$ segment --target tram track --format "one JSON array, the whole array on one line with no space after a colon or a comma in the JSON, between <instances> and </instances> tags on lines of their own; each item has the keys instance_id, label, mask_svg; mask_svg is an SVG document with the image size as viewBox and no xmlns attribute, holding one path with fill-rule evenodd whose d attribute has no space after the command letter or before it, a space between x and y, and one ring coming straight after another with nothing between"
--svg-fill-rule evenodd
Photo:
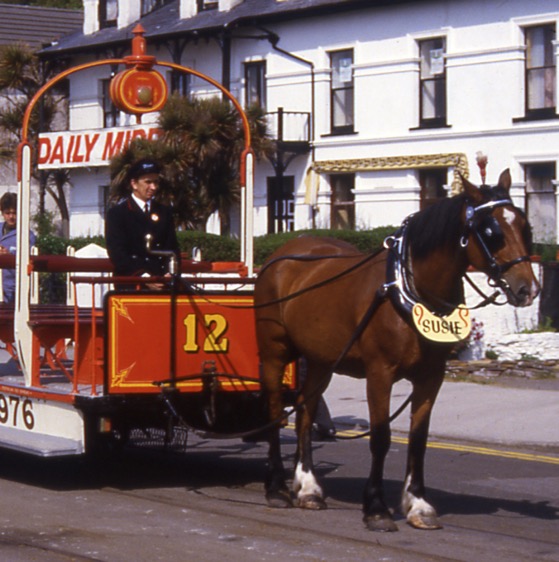
<instances>
[{"instance_id":1,"label":"tram track","mask_svg":"<svg viewBox=\"0 0 559 562\"><path fill-rule=\"evenodd\" d=\"M302 510L273 510L265 505L262 485L259 481L239 486L226 486L213 484L220 478L211 468L207 473L206 483L184 488L177 494L177 489L127 490L103 488L103 494L145 501L157 509L188 510L196 521L212 519L217 525L203 531L217 538L216 529L225 530L232 541L241 543L252 542L279 545L285 560L286 552L297 551L297 545L303 543L310 544L307 554L314 556L313 560L350 560L354 562L371 559L402 560L461 560L486 559L489 550L494 549L500 553L497 559L520 560L519 552L540 553L530 559L554 560L553 554L548 558L546 553L559 553L559 542L539 537L528 528L521 535L518 531L518 521L507 530L500 520L513 519L516 515L495 515L491 518L496 526L487 525L487 517L473 518L465 514L443 514L444 531L434 533L422 533L408 527L402 517L395 514L401 532L390 534L378 534L367 531L362 523L359 505L328 497L329 509L322 512L306 512ZM322 551L314 550L316 544L322 544ZM442 449L444 454L459 452ZM272 553L269 559L275 559Z\"/></svg>"}]
</instances>

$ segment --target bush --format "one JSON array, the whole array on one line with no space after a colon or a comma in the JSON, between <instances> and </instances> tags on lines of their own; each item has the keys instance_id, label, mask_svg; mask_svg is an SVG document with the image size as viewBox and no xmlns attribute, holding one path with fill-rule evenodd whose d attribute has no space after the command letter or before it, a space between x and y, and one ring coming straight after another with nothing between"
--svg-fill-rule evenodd
<instances>
[{"instance_id":1,"label":"bush","mask_svg":"<svg viewBox=\"0 0 559 562\"><path fill-rule=\"evenodd\" d=\"M177 235L179 246L182 252L191 256L194 248L198 248L201 252L202 260L211 262L216 261L240 261L240 244L238 240L229 237L206 233L199 231L179 231Z\"/></svg>"},{"instance_id":2,"label":"bush","mask_svg":"<svg viewBox=\"0 0 559 562\"><path fill-rule=\"evenodd\" d=\"M381 247L385 238L395 232L398 228L391 226L384 226L372 230L362 231L338 230L328 230L324 229L308 230L266 235L255 238L255 263L259 265L263 264L270 255L277 249L290 240L299 236L308 235L312 236L334 238L345 241L355 246L360 251L364 253L369 253Z\"/></svg>"},{"instance_id":3,"label":"bush","mask_svg":"<svg viewBox=\"0 0 559 562\"><path fill-rule=\"evenodd\" d=\"M386 226L370 230L357 231L317 229L271 234L255 237L254 244L255 263L261 265L276 250L291 239L305 235L334 238L346 241L354 245L360 252L367 253L380 248L385 238L396 231L396 227ZM200 249L203 261L240 261L240 243L238 239L197 231L178 231L177 236L181 252L191 255L194 248ZM37 237L37 244L41 254L49 254L62 255L66 253L66 248L70 245L78 250L91 243L106 247L104 236L97 236L79 237L68 239L49 234Z\"/></svg>"},{"instance_id":4,"label":"bush","mask_svg":"<svg viewBox=\"0 0 559 562\"><path fill-rule=\"evenodd\" d=\"M541 257L541 262L556 262L559 249L559 245L552 243L549 244L545 243L533 243L532 253Z\"/></svg>"}]
</instances>

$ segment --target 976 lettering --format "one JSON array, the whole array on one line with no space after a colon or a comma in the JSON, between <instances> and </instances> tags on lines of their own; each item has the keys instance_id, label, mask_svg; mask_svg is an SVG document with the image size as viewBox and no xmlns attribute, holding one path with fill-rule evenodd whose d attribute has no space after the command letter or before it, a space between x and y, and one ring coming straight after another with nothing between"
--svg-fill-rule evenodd
<instances>
[{"instance_id":1,"label":"976 lettering","mask_svg":"<svg viewBox=\"0 0 559 562\"><path fill-rule=\"evenodd\" d=\"M18 396L0 394L0 424L15 427L21 427L23 426L29 430L33 429L35 425L35 419L33 413L33 403L28 399L24 399Z\"/></svg>"}]
</instances>

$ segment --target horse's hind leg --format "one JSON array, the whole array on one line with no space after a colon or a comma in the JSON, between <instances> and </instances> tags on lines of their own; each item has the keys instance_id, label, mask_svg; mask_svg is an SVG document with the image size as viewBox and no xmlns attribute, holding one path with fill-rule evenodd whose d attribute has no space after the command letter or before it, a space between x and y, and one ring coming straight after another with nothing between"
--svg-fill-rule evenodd
<instances>
[{"instance_id":1,"label":"horse's hind leg","mask_svg":"<svg viewBox=\"0 0 559 562\"><path fill-rule=\"evenodd\" d=\"M408 524L416 528L427 530L434 530L442 527L438 519L436 511L432 505L425 500L424 471L424 459L426 450L431 411L442 382L444 374L444 367L431 371L430 376L422 380L420 384L414 384L412 398L412 410L405 484L402 496L402 510L407 519Z\"/></svg>"},{"instance_id":2,"label":"horse's hind leg","mask_svg":"<svg viewBox=\"0 0 559 562\"><path fill-rule=\"evenodd\" d=\"M312 455L312 427L316 414L318 403L331 378L331 373L327 377L328 368L307 361L307 372L299 402L301 406L297 411L296 421L297 447L295 462L295 473L293 483L293 491L296 495L298 506L305 509L322 509L326 508L323 491L315 476Z\"/></svg>"}]
</instances>

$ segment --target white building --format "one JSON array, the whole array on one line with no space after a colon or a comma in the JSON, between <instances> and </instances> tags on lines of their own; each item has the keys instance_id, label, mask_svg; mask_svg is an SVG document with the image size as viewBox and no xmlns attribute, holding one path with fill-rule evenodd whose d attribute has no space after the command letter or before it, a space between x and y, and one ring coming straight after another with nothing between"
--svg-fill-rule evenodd
<instances>
[{"instance_id":1,"label":"white building","mask_svg":"<svg viewBox=\"0 0 559 562\"><path fill-rule=\"evenodd\" d=\"M474 159L479 150L489 156L487 183L494 184L503 168L511 168L515 203L527 210L537 242L556 242L559 225L556 182L559 156L559 116L556 108L559 4L545 0L429 0L425 1L335 0L85 0L84 32L63 39L41 53L46 58L69 59L69 65L104 58L121 58L129 53L133 27L140 21L145 30L149 54L205 73L229 88L243 105L256 101L266 106L278 137L277 112L283 111L282 140L278 147L287 151L285 171L265 161L257 164L254 213L257 233L314 226L361 229L399 223L405 216L455 189L458 172L469 173L475 183L481 182ZM111 107L106 91L112 68L100 67L70 77L71 130L94 130L126 120ZM100 234L104 232L104 195L109 179L105 161L96 166L76 166L73 171L71 235ZM172 86L192 95L206 96L214 93L203 80L191 79ZM274 187L283 183L282 195Z\"/></svg>"}]
</instances>

